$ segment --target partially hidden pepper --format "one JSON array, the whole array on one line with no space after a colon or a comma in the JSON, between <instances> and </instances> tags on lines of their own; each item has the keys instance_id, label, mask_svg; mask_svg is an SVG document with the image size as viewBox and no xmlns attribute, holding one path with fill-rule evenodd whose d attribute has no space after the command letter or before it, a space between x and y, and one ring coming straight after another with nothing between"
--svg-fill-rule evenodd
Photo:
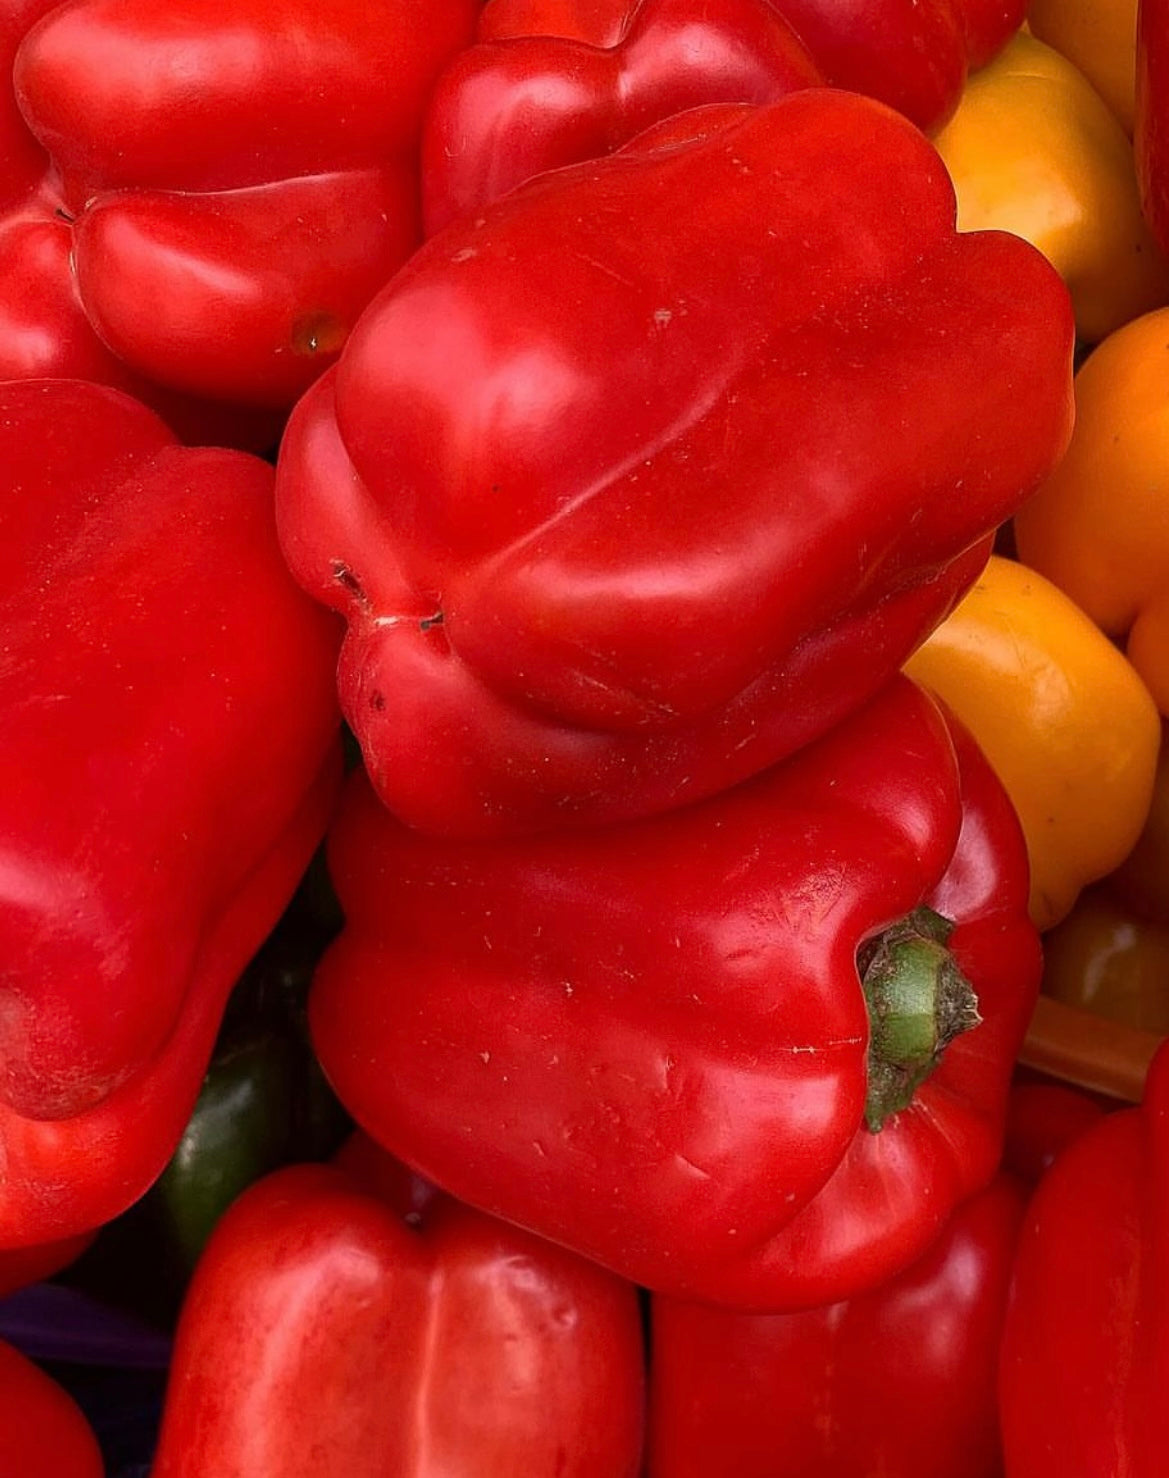
<instances>
[{"instance_id":1,"label":"partially hidden pepper","mask_svg":"<svg viewBox=\"0 0 1169 1478\"><path fill-rule=\"evenodd\" d=\"M1104 1474L1125 1474L1127 1478L1153 1478L1164 1471L1166 1434L1164 1392L1169 1382L1169 1321L1165 1318L1169 1288L1169 1183L1169 1047L1162 1047L1150 1069L1143 1106L1112 1113L1066 1148L1043 1179L1031 1204L1021 1236L1003 1344L1000 1380L1000 1405L1008 1478L1098 1478Z\"/></svg>"},{"instance_id":2,"label":"partially hidden pepper","mask_svg":"<svg viewBox=\"0 0 1169 1478\"><path fill-rule=\"evenodd\" d=\"M79 381L12 381L0 387L0 513L4 646L0 658L0 830L4 838L0 883L0 1248L58 1240L106 1222L142 1194L172 1154L203 1077L228 992L287 904L324 830L340 778L339 720L333 688L337 635L333 623L296 588L280 558L274 528L271 466L244 453L179 446L158 417L119 392Z\"/></svg>"},{"instance_id":3,"label":"partially hidden pepper","mask_svg":"<svg viewBox=\"0 0 1169 1478\"><path fill-rule=\"evenodd\" d=\"M985 759L924 693L900 677L861 711L782 765L701 804L616 828L488 844L426 838L393 820L360 774L352 779L330 841L330 863L347 923L319 966L309 997L310 1024L320 1059L343 1104L376 1140L459 1197L565 1244L654 1290L742 1309L775 1310L838 1300L880 1282L926 1250L955 1205L987 1183L997 1167L1009 1073L1036 995L1038 939L1026 913L1026 857L1016 817Z\"/></svg>"},{"instance_id":4,"label":"partially hidden pepper","mask_svg":"<svg viewBox=\"0 0 1169 1478\"><path fill-rule=\"evenodd\" d=\"M1164 489L1169 473L1169 309L1161 309L1126 324L1094 349L1075 376L1076 426L1066 455L1035 494L1018 511L1013 522L1019 558L1055 583L1110 636L1120 643L1152 694L1162 715L1169 715L1169 536Z\"/></svg>"},{"instance_id":5,"label":"partially hidden pepper","mask_svg":"<svg viewBox=\"0 0 1169 1478\"><path fill-rule=\"evenodd\" d=\"M968 71L984 66L1022 22L1026 5L1018 0L863 0L846 8L827 0L774 0L774 7L803 42L830 86L874 96L903 113L924 129L937 128L955 107ZM640 9L639 0L489 0L479 20L478 40L494 42L523 36L545 36L569 39L599 47L616 47L632 28Z\"/></svg>"},{"instance_id":6,"label":"partially hidden pepper","mask_svg":"<svg viewBox=\"0 0 1169 1478\"><path fill-rule=\"evenodd\" d=\"M1093 344L1134 318L1169 302L1169 265L1143 217L1132 143L1113 114L1077 66L1032 36L1021 33L967 86L954 116L936 138L937 146L955 183L960 228L1013 230L1043 251L1069 285L1080 339Z\"/></svg>"},{"instance_id":7,"label":"partially hidden pepper","mask_svg":"<svg viewBox=\"0 0 1169 1478\"><path fill-rule=\"evenodd\" d=\"M0 313L18 329L0 344L0 375L58 374L111 378L140 392L147 385L219 401L284 410L333 358L361 308L411 252L418 238L418 140L425 97L442 65L471 37L476 0L397 0L371 7L356 0L292 0L274 9L266 0L236 0L221 8L190 0L160 9L146 0L92 0L63 6L22 0L5 30L26 21L30 29L7 38L19 113L8 103L0 117L8 141L21 163L1 201L0 247L5 265Z\"/></svg>"},{"instance_id":8,"label":"partially hidden pepper","mask_svg":"<svg viewBox=\"0 0 1169 1478\"><path fill-rule=\"evenodd\" d=\"M984 565L993 529L1048 471L1067 441L1072 328L1065 288L1036 251L1006 233L956 234L952 189L936 153L916 128L875 102L831 89L805 89L762 108L693 109L602 161L550 172L429 240L364 314L337 367L302 399L280 450L278 505L282 545L298 580L349 621L338 680L344 709L383 801L412 824L439 832L487 835L608 821L665 809L719 790L793 751L865 700L943 616ZM717 201L695 218L691 200Z\"/></svg>"},{"instance_id":9,"label":"partially hidden pepper","mask_svg":"<svg viewBox=\"0 0 1169 1478\"><path fill-rule=\"evenodd\" d=\"M180 1321L153 1478L207 1478L207 1474L283 1478L313 1478L458 1478L497 1478L554 1473L563 1478L634 1478L640 1471L644 1402L642 1335L636 1289L582 1259L432 1192L418 1196L404 1175L373 1166L367 1149L338 1167L301 1165L275 1172L245 1191L220 1221L201 1261Z\"/></svg>"},{"instance_id":10,"label":"partially hidden pepper","mask_svg":"<svg viewBox=\"0 0 1169 1478\"><path fill-rule=\"evenodd\" d=\"M35 1471L39 1478L105 1478L105 1467L97 1440L86 1418L72 1397L54 1380L8 1343L0 1341L0 1473L9 1478Z\"/></svg>"},{"instance_id":11,"label":"partially hidden pepper","mask_svg":"<svg viewBox=\"0 0 1169 1478\"><path fill-rule=\"evenodd\" d=\"M1069 914L1082 888L1116 869L1134 847L1150 810L1162 728L1154 702L1134 668L1098 628L1057 586L1019 562L993 556L971 591L907 663L905 671L948 703L973 733L1011 796L1027 839L1031 871L1031 916L1040 930L1047 930Z\"/></svg>"},{"instance_id":12,"label":"partially hidden pepper","mask_svg":"<svg viewBox=\"0 0 1169 1478\"><path fill-rule=\"evenodd\" d=\"M482 206L539 172L608 153L646 127L691 107L714 102L759 103L772 101L795 89L827 82L884 100L927 129L937 128L954 108L970 62L983 63L1022 20L1023 4L969 5L951 0L872 0L846 15L824 0L615 0L510 5L494 0L480 15L478 44L463 51L442 74L427 107L423 141L423 213L427 233Z\"/></svg>"},{"instance_id":13,"label":"partially hidden pepper","mask_svg":"<svg viewBox=\"0 0 1169 1478\"><path fill-rule=\"evenodd\" d=\"M1089 80L1130 136L1134 127L1137 0L1031 0L1027 8L1027 23L1030 33L1069 59Z\"/></svg>"},{"instance_id":14,"label":"partially hidden pepper","mask_svg":"<svg viewBox=\"0 0 1169 1478\"><path fill-rule=\"evenodd\" d=\"M832 1478L888 1473L896 1478L996 1478L1001 1473L995 1402L998 1348L1024 1195L1013 1178L1004 1174L956 1210L942 1233L921 1258L891 1281L846 1303L789 1314L752 1316L656 1297L651 1302L652 1344L647 1478L710 1478L718 1472L741 1478L774 1478L777 1473Z\"/></svg>"}]
</instances>

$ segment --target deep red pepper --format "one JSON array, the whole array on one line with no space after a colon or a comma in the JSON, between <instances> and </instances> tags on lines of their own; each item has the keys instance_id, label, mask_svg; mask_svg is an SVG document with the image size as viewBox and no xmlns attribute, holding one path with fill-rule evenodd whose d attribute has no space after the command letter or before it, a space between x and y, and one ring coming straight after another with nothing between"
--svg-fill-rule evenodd
<instances>
[{"instance_id":1,"label":"deep red pepper","mask_svg":"<svg viewBox=\"0 0 1169 1478\"><path fill-rule=\"evenodd\" d=\"M549 173L426 243L364 314L336 369L301 401L282 446L277 485L282 545L300 581L349 620L340 673L342 704L382 799L412 825L458 834L497 834L643 815L718 791L808 742L877 689L979 573L995 528L1060 455L1070 430L1072 322L1065 289L1050 266L1017 237L955 232L953 191L936 154L918 130L875 102L829 89L807 89L766 107L685 114L606 160Z\"/></svg>"},{"instance_id":2,"label":"deep red pepper","mask_svg":"<svg viewBox=\"0 0 1169 1478\"><path fill-rule=\"evenodd\" d=\"M1009 1478L1100 1478L1104 1474L1148 1478L1163 1474L1169 1430L1164 1395L1169 1386L1169 1046L1162 1046L1150 1069L1143 1106L1109 1114L1060 1154L1035 1193L1021 1237L1003 1345L1000 1408Z\"/></svg>"},{"instance_id":3,"label":"deep red pepper","mask_svg":"<svg viewBox=\"0 0 1169 1478\"><path fill-rule=\"evenodd\" d=\"M360 775L351 780L329 848L346 926L319 966L310 995L310 1023L322 1064L344 1104L376 1139L456 1195L574 1248L650 1288L743 1308L776 1310L835 1300L874 1285L920 1255L960 1201L988 1182L998 1165L1009 1073L1036 995L1038 940L1027 916L1027 861L1014 812L984 758L919 689L897 678L867 707L783 764L732 791L668 815L605 830L498 843L450 842L424 837L395 822ZM947 948L977 992L982 1021L941 1048L948 1031L967 1024L937 941L922 950L930 962L920 1008L931 1024L913 1051L897 1048L889 1023L872 1032L857 962L923 903L955 923ZM865 976L877 1022L889 1011L875 960Z\"/></svg>"},{"instance_id":4,"label":"deep red pepper","mask_svg":"<svg viewBox=\"0 0 1169 1478\"><path fill-rule=\"evenodd\" d=\"M776 1478L776 1474L825 1478L886 1474L899 1478L997 1478L1001 1471L995 1396L998 1352L1014 1250L1024 1204L1023 1190L1008 1176L1001 1176L956 1211L943 1232L919 1260L891 1281L851 1301L792 1314L753 1317L657 1297L653 1299L648 1478Z\"/></svg>"},{"instance_id":5,"label":"deep red pepper","mask_svg":"<svg viewBox=\"0 0 1169 1478\"><path fill-rule=\"evenodd\" d=\"M358 0L235 0L220 8L190 0L159 7L150 0L91 0L65 5L21 0L0 37L0 64L12 64L22 119L8 100L0 117L0 150L19 161L0 189L0 317L10 326L0 345L0 377L66 373L252 406L283 408L330 363L360 309L414 248L419 232L418 143L423 105L438 70L472 36L477 0L397 0L374 6Z\"/></svg>"},{"instance_id":6,"label":"deep red pepper","mask_svg":"<svg viewBox=\"0 0 1169 1478\"><path fill-rule=\"evenodd\" d=\"M1010 1094L1004 1148L1004 1165L1028 1184L1035 1184L1045 1175L1062 1152L1107 1112L1100 1100L1068 1085L1038 1078L1014 1083Z\"/></svg>"},{"instance_id":7,"label":"deep red pepper","mask_svg":"<svg viewBox=\"0 0 1169 1478\"><path fill-rule=\"evenodd\" d=\"M270 465L243 453L180 447L156 415L117 391L77 381L21 381L0 385L0 710L0 832L4 839L0 881L0 1248L58 1240L108 1220L141 1194L161 1170L180 1136L206 1069L226 995L287 904L324 829L339 780L340 758L333 678L336 626L296 590L276 548Z\"/></svg>"},{"instance_id":8,"label":"deep red pepper","mask_svg":"<svg viewBox=\"0 0 1169 1478\"><path fill-rule=\"evenodd\" d=\"M412 1196L407 1180L376 1171L377 1189L331 1166L300 1166L274 1173L246 1191L218 1223L195 1275L180 1324L153 1478L392 1478L513 1478L522 1474L583 1478L632 1478L639 1472L644 1401L642 1339L636 1290L592 1264L441 1196L388 1204L382 1197L391 1186Z\"/></svg>"},{"instance_id":9,"label":"deep red pepper","mask_svg":"<svg viewBox=\"0 0 1169 1478\"><path fill-rule=\"evenodd\" d=\"M1137 14L1135 116L1134 146L1143 208L1147 219L1163 250L1169 254L1169 4L1164 0L1140 0Z\"/></svg>"}]
</instances>

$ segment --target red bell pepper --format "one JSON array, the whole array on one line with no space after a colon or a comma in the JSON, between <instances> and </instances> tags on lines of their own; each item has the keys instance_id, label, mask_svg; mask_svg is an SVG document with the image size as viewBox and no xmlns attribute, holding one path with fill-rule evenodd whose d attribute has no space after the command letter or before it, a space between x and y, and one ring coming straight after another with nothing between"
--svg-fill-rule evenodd
<instances>
[{"instance_id":1,"label":"red bell pepper","mask_svg":"<svg viewBox=\"0 0 1169 1478\"><path fill-rule=\"evenodd\" d=\"M1082 1134L1100 1120L1107 1110L1098 1099L1065 1084L1040 1079L1018 1082L1012 1087L1008 1108L1004 1148L1004 1166L1029 1184L1036 1184L1050 1169L1059 1155Z\"/></svg>"},{"instance_id":2,"label":"red bell pepper","mask_svg":"<svg viewBox=\"0 0 1169 1478\"><path fill-rule=\"evenodd\" d=\"M805 744L876 690L983 568L992 532L1054 463L1070 434L1072 322L1065 287L1035 250L1005 233L955 234L953 191L935 152L917 129L873 101L828 89L805 89L765 108L692 111L605 160L549 173L427 242L362 317L337 369L302 400L282 445L277 492L282 545L300 581L349 620L340 674L341 701L382 799L412 825L450 833L495 834L644 815L720 790Z\"/></svg>"},{"instance_id":3,"label":"red bell pepper","mask_svg":"<svg viewBox=\"0 0 1169 1478\"><path fill-rule=\"evenodd\" d=\"M637 1290L586 1261L442 1197L391 1206L380 1194L394 1177L378 1172L379 1194L333 1166L298 1166L271 1174L244 1193L218 1224L199 1265L181 1316L153 1478L428 1478L500 1478L544 1474L567 1478L633 1478L640 1470L644 1380Z\"/></svg>"},{"instance_id":4,"label":"red bell pepper","mask_svg":"<svg viewBox=\"0 0 1169 1478\"><path fill-rule=\"evenodd\" d=\"M791 1314L752 1316L654 1297L647 1478L776 1478L777 1474L837 1478L884 1474L900 1478L997 1478L1001 1474L996 1405L997 1358L1014 1250L1024 1204L1023 1190L1009 1176L1002 1176L956 1211L941 1235L921 1258L895 1279L848 1302Z\"/></svg>"},{"instance_id":5,"label":"red bell pepper","mask_svg":"<svg viewBox=\"0 0 1169 1478\"><path fill-rule=\"evenodd\" d=\"M475 211L539 172L608 154L651 124L706 103L765 103L800 88L824 83L818 67L773 0L643 0L618 0L606 20L621 27L614 39L595 44L538 32L485 41L460 53L441 75L425 113L422 149L423 222L426 234ZM481 13L480 26L494 29L492 4Z\"/></svg>"},{"instance_id":6,"label":"red bell pepper","mask_svg":"<svg viewBox=\"0 0 1169 1478\"><path fill-rule=\"evenodd\" d=\"M143 380L189 394L254 406L285 407L332 361L360 309L414 248L419 233L418 150L423 105L438 71L472 37L477 0L397 0L372 6L361 0L234 0L214 8L191 0L159 6L152 0L89 0L53 7L40 0L21 0L6 22L7 57L14 55L16 98L35 139L12 137L23 126L9 104L0 125L1 148L20 159L0 202L0 261L4 266L0 315L19 329L2 337L0 377L53 373L111 378L120 364Z\"/></svg>"},{"instance_id":7,"label":"red bell pepper","mask_svg":"<svg viewBox=\"0 0 1169 1478\"><path fill-rule=\"evenodd\" d=\"M35 1473L36 1478L103 1478L105 1470L98 1442L83 1413L65 1390L12 1346L0 1340L0 1473L6 1478L18 1478Z\"/></svg>"},{"instance_id":8,"label":"red bell pepper","mask_svg":"<svg viewBox=\"0 0 1169 1478\"><path fill-rule=\"evenodd\" d=\"M478 44L459 54L442 75L427 110L423 150L424 221L428 234L461 215L467 215L538 172L609 153L650 124L694 106L712 102L763 103L823 81L885 100L928 131L940 128L957 105L969 65L982 65L1022 23L1026 0L857 0L844 7L836 0L595 0L492 0L480 14Z\"/></svg>"},{"instance_id":9,"label":"red bell pepper","mask_svg":"<svg viewBox=\"0 0 1169 1478\"><path fill-rule=\"evenodd\" d=\"M1148 1478L1165 1473L1169 1426L1164 1397L1169 1385L1169 1046L1162 1046L1150 1068L1143 1106L1109 1114L1062 1152L1036 1191L1021 1237L1002 1351L1000 1407L1008 1478L1101 1478L1101 1474Z\"/></svg>"},{"instance_id":10,"label":"red bell pepper","mask_svg":"<svg viewBox=\"0 0 1169 1478\"><path fill-rule=\"evenodd\" d=\"M987 64L1020 25L1026 12L1025 0L842 0L769 0L799 36L832 86L873 96L904 113L925 130L940 127L956 106L968 70ZM519 36L549 36L574 40L598 47L616 47L634 26L643 0L489 0L479 21L478 40L493 41Z\"/></svg>"},{"instance_id":11,"label":"red bell pepper","mask_svg":"<svg viewBox=\"0 0 1169 1478\"><path fill-rule=\"evenodd\" d=\"M0 1249L0 1298L25 1286L50 1277L70 1264L90 1245L93 1239L93 1233L83 1233L58 1241L17 1248Z\"/></svg>"},{"instance_id":12,"label":"red bell pepper","mask_svg":"<svg viewBox=\"0 0 1169 1478\"><path fill-rule=\"evenodd\" d=\"M339 782L340 758L334 689L336 624L297 591L280 559L273 526L271 466L243 453L179 447L157 416L119 392L78 381L19 381L0 386L0 708L5 716L0 741L0 1165L0 1249L59 1239L98 1225L127 1207L161 1171L186 1123L207 1064L227 993L286 905L322 834Z\"/></svg>"},{"instance_id":13,"label":"red bell pepper","mask_svg":"<svg viewBox=\"0 0 1169 1478\"><path fill-rule=\"evenodd\" d=\"M1135 117L1134 144L1143 211L1163 251L1169 254L1169 3L1165 0L1140 0L1137 15Z\"/></svg>"},{"instance_id":14,"label":"red bell pepper","mask_svg":"<svg viewBox=\"0 0 1169 1478\"><path fill-rule=\"evenodd\" d=\"M921 1255L959 1202L987 1183L997 1169L1010 1070L1036 995L1038 938L1027 916L1027 861L1017 819L985 759L908 679L895 679L867 707L779 767L691 808L605 830L490 843L430 839L395 822L360 774L349 783L330 842L330 861L347 924L320 964L309 997L310 1025L321 1061L342 1102L374 1138L456 1196L563 1243L655 1291L765 1312L838 1300L875 1284ZM908 969L914 1006L893 1004ZM969 985L982 1022L971 1028Z\"/></svg>"}]
</instances>

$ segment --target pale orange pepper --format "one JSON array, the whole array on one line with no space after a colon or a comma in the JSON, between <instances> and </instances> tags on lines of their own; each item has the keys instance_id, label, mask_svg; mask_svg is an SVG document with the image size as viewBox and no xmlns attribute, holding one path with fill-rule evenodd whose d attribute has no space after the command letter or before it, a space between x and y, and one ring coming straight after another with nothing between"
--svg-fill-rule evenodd
<instances>
[{"instance_id":1,"label":"pale orange pepper","mask_svg":"<svg viewBox=\"0 0 1169 1478\"><path fill-rule=\"evenodd\" d=\"M1142 829L1151 801L1161 730L1156 707L1135 670L1069 598L1040 575L1018 563L995 556L973 589L905 666L909 675L941 698L970 729L1003 782L1019 816L1027 842L1032 872L1030 912L1039 929L1049 929L1068 914L1082 888L1112 871L1130 851Z\"/></svg>"},{"instance_id":2,"label":"pale orange pepper","mask_svg":"<svg viewBox=\"0 0 1169 1478\"><path fill-rule=\"evenodd\" d=\"M1053 474L1016 516L1015 533L1020 558L1058 585L1110 636L1125 643L1129 659L1140 673L1162 713L1169 716L1169 310L1160 310L1130 323L1099 345L1082 365L1075 382L1076 422L1069 450Z\"/></svg>"},{"instance_id":3,"label":"pale orange pepper","mask_svg":"<svg viewBox=\"0 0 1169 1478\"><path fill-rule=\"evenodd\" d=\"M989 65L970 77L955 115L934 140L954 182L958 204L960 230L1004 229L1029 240L1052 262L1070 289L1079 338L1093 344L1131 319L1169 302L1169 268L1142 216L1132 142L1095 89L1070 61L1030 35L1019 33Z\"/></svg>"},{"instance_id":4,"label":"pale orange pepper","mask_svg":"<svg viewBox=\"0 0 1169 1478\"><path fill-rule=\"evenodd\" d=\"M1130 135L1133 129L1134 111L1135 45L1138 0L1032 0L1028 12L1028 25L1032 34L1062 54L1086 76Z\"/></svg>"}]
</instances>

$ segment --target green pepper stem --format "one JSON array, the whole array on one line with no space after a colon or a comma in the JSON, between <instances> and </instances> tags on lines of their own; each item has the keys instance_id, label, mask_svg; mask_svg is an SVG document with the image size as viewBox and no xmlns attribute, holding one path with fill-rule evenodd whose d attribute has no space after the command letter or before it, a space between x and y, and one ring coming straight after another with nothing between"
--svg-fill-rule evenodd
<instances>
[{"instance_id":1,"label":"green pepper stem","mask_svg":"<svg viewBox=\"0 0 1169 1478\"><path fill-rule=\"evenodd\" d=\"M871 1023L865 1120L870 1132L879 1132L889 1118L909 1107L917 1090L936 1068L946 1048L958 1035L978 1025L981 1019L974 990L946 946L954 925L933 910L921 907L868 943L857 960Z\"/></svg>"}]
</instances>

